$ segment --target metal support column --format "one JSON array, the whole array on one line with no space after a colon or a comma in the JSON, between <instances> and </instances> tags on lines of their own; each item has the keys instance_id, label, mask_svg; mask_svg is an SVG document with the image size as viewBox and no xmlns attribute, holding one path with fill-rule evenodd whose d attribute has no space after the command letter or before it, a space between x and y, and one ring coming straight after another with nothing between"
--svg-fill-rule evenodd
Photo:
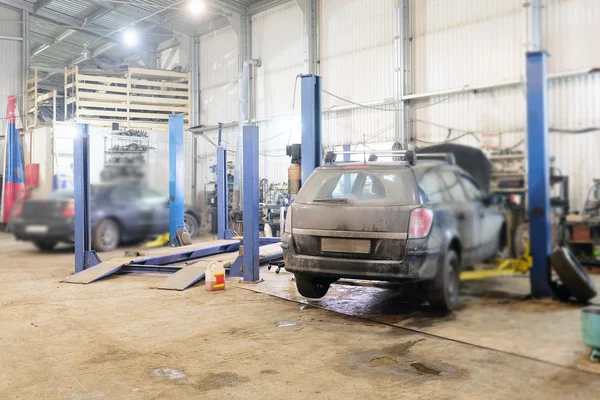
<instances>
[{"instance_id":1,"label":"metal support column","mask_svg":"<svg viewBox=\"0 0 600 400\"><path fill-rule=\"evenodd\" d=\"M200 55L199 51L200 47L200 39L197 35L189 38L190 53L189 62L191 94L190 101L190 127L198 126L201 124L200 117ZM198 139L196 135L193 135L192 163L191 167L192 181L192 203L195 208L199 207L197 201L198 195Z\"/></svg>"},{"instance_id":2,"label":"metal support column","mask_svg":"<svg viewBox=\"0 0 600 400\"><path fill-rule=\"evenodd\" d=\"M173 115L169 117L169 216L170 236L169 243L172 247L182 244L177 241L177 230L184 231L184 220L184 151L183 144L184 140L183 133L184 121L182 115Z\"/></svg>"},{"instance_id":3,"label":"metal support column","mask_svg":"<svg viewBox=\"0 0 600 400\"><path fill-rule=\"evenodd\" d=\"M314 170L321 165L322 155L322 116L321 109L322 105L321 98L321 77L314 75L301 75L301 123L302 127L301 142L302 176L302 185Z\"/></svg>"},{"instance_id":4,"label":"metal support column","mask_svg":"<svg viewBox=\"0 0 600 400\"><path fill-rule=\"evenodd\" d=\"M88 124L76 124L76 133L74 137L74 216L75 274L98 264L102 261L91 248L92 234L91 236L90 205L90 160Z\"/></svg>"},{"instance_id":5,"label":"metal support column","mask_svg":"<svg viewBox=\"0 0 600 400\"><path fill-rule=\"evenodd\" d=\"M408 150L408 143L412 141L413 137L413 131L411 105L411 101L403 97L413 93L412 82L412 30L410 0L401 0L402 3L400 11L401 27L400 31L401 37L399 40L401 43L401 67L403 71L401 88L402 92L402 100L401 104L403 125L403 148Z\"/></svg>"},{"instance_id":6,"label":"metal support column","mask_svg":"<svg viewBox=\"0 0 600 400\"><path fill-rule=\"evenodd\" d=\"M245 282L256 282L260 280L259 271L259 175L258 127L254 126L244 126L243 137L243 150L244 176L243 180L244 190L244 207L243 222L244 226L243 239L243 276Z\"/></svg>"},{"instance_id":7,"label":"metal support column","mask_svg":"<svg viewBox=\"0 0 600 400\"><path fill-rule=\"evenodd\" d=\"M303 26L304 32L304 52L305 56L304 63L304 72L307 74L319 74L319 22L317 0L297 0L297 2L304 14L304 22Z\"/></svg>"},{"instance_id":8,"label":"metal support column","mask_svg":"<svg viewBox=\"0 0 600 400\"><path fill-rule=\"evenodd\" d=\"M22 69L24 72L23 77L23 81L21 87L25 88L25 93L23 97L19 99L21 106L21 114L26 121L28 112L27 97L27 81L29 76L28 74L30 62L30 32L29 13L27 10L23 10L22 13L22 51ZM56 99L54 99L53 104L56 104ZM37 115L34 117L37 118Z\"/></svg>"},{"instance_id":9,"label":"metal support column","mask_svg":"<svg viewBox=\"0 0 600 400\"><path fill-rule=\"evenodd\" d=\"M222 147L217 147L217 175L216 179L217 183L217 227L218 239L221 240L227 239L228 223L228 192L227 169L227 150Z\"/></svg>"},{"instance_id":10,"label":"metal support column","mask_svg":"<svg viewBox=\"0 0 600 400\"><path fill-rule=\"evenodd\" d=\"M527 100L527 129L528 151L528 196L530 225L530 246L533 263L530 273L532 295L537 298L552 296L549 257L551 249L550 198L548 143L547 96L546 53L541 51L528 52L526 56Z\"/></svg>"}]
</instances>

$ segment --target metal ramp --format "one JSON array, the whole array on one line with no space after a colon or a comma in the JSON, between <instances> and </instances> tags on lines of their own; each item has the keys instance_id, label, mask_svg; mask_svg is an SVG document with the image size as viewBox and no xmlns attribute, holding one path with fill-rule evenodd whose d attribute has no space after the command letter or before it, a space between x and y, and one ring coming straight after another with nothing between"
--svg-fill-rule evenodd
<instances>
[{"instance_id":1,"label":"metal ramp","mask_svg":"<svg viewBox=\"0 0 600 400\"><path fill-rule=\"evenodd\" d=\"M149 273L166 273L170 275L150 288L169 290L184 290L204 279L206 270L210 262L221 260L233 275L237 276L241 270L242 258L237 254L241 244L240 240L217 240L219 241L204 242L184 247L166 248L156 251L151 255L130 258L122 257L107 261L70 276L60 281L65 283L88 284L99 280L116 273L130 273L134 272ZM283 253L279 243L272 243L272 240L264 240L263 243L270 243L259 247L259 262L262 263L283 257Z\"/></svg>"},{"instance_id":2,"label":"metal ramp","mask_svg":"<svg viewBox=\"0 0 600 400\"><path fill-rule=\"evenodd\" d=\"M236 253L226 253L207 257L193 263L189 264L151 287L151 288L169 290L184 290L198 282L204 279L206 270L211 262L216 261L222 261L226 269L231 273L233 267L237 262L241 264L241 257ZM274 259L277 259L283 256L282 250L279 243L259 246L259 263L265 263Z\"/></svg>"}]
</instances>

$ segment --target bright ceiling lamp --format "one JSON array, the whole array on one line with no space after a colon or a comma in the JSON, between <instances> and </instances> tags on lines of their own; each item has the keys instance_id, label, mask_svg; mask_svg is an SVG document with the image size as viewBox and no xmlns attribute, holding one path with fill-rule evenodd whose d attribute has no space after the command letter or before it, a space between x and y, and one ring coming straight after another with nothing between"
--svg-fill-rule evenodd
<instances>
[{"instance_id":1,"label":"bright ceiling lamp","mask_svg":"<svg viewBox=\"0 0 600 400\"><path fill-rule=\"evenodd\" d=\"M123 36L123 40L126 46L133 47L137 45L139 38L138 33L134 26L131 26L124 31Z\"/></svg>"},{"instance_id":2,"label":"bright ceiling lamp","mask_svg":"<svg viewBox=\"0 0 600 400\"><path fill-rule=\"evenodd\" d=\"M190 0L189 5L189 9L192 14L197 15L201 13L205 8L205 4L203 0Z\"/></svg>"}]
</instances>

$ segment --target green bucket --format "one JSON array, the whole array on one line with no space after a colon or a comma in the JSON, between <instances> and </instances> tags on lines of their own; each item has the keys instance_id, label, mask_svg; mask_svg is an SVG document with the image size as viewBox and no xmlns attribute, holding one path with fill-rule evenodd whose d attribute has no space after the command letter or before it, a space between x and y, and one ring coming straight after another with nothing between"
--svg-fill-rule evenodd
<instances>
[{"instance_id":1,"label":"green bucket","mask_svg":"<svg viewBox=\"0 0 600 400\"><path fill-rule=\"evenodd\" d=\"M592 352L590 356L590 360L596 362L600 362L600 307L587 307L582 312L582 336L584 344L592 349Z\"/></svg>"}]
</instances>

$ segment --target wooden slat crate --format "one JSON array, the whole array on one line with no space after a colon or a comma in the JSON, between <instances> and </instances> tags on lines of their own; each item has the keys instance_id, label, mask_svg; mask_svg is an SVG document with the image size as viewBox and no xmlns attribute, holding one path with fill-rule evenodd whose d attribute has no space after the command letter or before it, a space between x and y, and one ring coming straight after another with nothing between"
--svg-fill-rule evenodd
<instances>
[{"instance_id":1,"label":"wooden slat crate","mask_svg":"<svg viewBox=\"0 0 600 400\"><path fill-rule=\"evenodd\" d=\"M81 73L76 66L71 70L65 70L65 114L69 120L103 126L111 126L113 122L118 122L121 128L158 129L168 129L169 116L175 114L183 114L185 126L189 125L190 102L190 74L163 70L136 68L130 67L125 74L112 76L104 75L97 75Z\"/></svg>"}]
</instances>

